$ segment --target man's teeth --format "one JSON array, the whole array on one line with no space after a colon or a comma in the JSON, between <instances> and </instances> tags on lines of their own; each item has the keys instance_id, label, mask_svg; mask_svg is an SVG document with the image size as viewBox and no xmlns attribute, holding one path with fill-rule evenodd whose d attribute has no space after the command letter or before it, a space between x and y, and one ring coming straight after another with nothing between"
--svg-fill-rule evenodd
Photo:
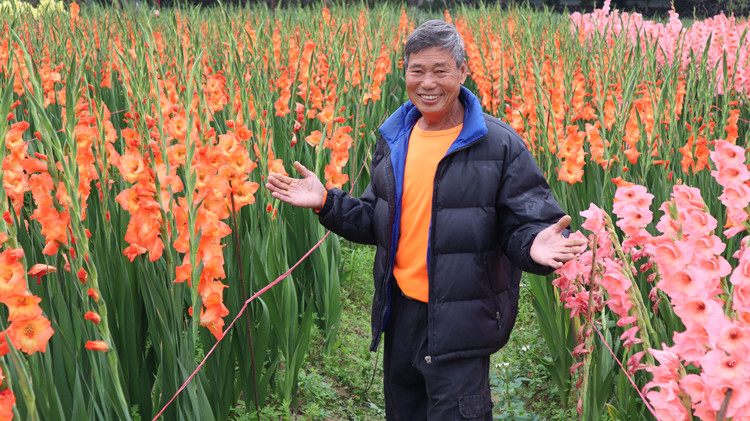
<instances>
[{"instance_id":1,"label":"man's teeth","mask_svg":"<svg viewBox=\"0 0 750 421\"><path fill-rule=\"evenodd\" d=\"M440 96L436 95L421 95L421 97L427 100L433 100L438 98Z\"/></svg>"}]
</instances>

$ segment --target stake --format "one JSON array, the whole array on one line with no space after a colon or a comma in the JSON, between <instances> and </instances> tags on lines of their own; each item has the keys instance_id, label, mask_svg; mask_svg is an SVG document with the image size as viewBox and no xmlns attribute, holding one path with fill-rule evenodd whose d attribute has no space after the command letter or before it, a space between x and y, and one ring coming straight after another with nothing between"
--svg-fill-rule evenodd
<instances>
[{"instance_id":1,"label":"stake","mask_svg":"<svg viewBox=\"0 0 750 421\"><path fill-rule=\"evenodd\" d=\"M716 418L717 421L724 421L725 419L726 413L731 396L733 392L733 389L729 388L726 393L726 394Z\"/></svg>"},{"instance_id":2,"label":"stake","mask_svg":"<svg viewBox=\"0 0 750 421\"><path fill-rule=\"evenodd\" d=\"M234 227L234 235L236 246L239 270L243 297L243 301L247 301L247 296L243 271L243 267L238 234L238 229L233 191L234 190L230 190L231 207L231 211ZM257 388L256 369L254 351L251 329L251 321L249 316L249 312L245 312L245 316L247 324L251 362L251 366L254 389L254 400L257 419L260 421L259 401L258 399ZM231 179L229 180L230 189L232 187Z\"/></svg>"}]
</instances>

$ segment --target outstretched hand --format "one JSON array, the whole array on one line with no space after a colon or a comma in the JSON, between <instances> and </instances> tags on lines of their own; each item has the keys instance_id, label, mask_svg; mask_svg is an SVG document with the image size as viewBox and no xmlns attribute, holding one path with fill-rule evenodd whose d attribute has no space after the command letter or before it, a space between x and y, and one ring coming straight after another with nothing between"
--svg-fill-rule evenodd
<instances>
[{"instance_id":1,"label":"outstretched hand","mask_svg":"<svg viewBox=\"0 0 750 421\"><path fill-rule=\"evenodd\" d=\"M318 178L316 174L308 169L298 162L294 161L294 169L304 178L298 179L280 174L271 172L268 177L266 187L270 190L273 197L297 207L310 208L321 208L324 204L326 189Z\"/></svg>"},{"instance_id":2,"label":"outstretched hand","mask_svg":"<svg viewBox=\"0 0 750 421\"><path fill-rule=\"evenodd\" d=\"M533 242L530 251L531 258L538 264L558 269L566 262L573 259L577 254L585 250L586 241L582 239L572 239L566 238L562 235L562 231L568 226L571 220L570 216L566 215L557 222L538 233Z\"/></svg>"}]
</instances>

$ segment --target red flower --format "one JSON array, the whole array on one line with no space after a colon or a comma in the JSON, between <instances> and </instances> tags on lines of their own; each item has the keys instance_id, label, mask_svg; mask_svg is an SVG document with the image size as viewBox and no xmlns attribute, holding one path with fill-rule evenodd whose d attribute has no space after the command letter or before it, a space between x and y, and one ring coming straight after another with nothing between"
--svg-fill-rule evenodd
<instances>
[{"instance_id":1,"label":"red flower","mask_svg":"<svg viewBox=\"0 0 750 421\"><path fill-rule=\"evenodd\" d=\"M101 320L101 316L97 313L91 311L87 311L89 312L86 312L84 318L91 321L95 324L99 324Z\"/></svg>"},{"instance_id":2,"label":"red flower","mask_svg":"<svg viewBox=\"0 0 750 421\"><path fill-rule=\"evenodd\" d=\"M85 344L85 348L88 350L102 352L107 352L108 350L108 345L103 341L100 340L96 341L89 341Z\"/></svg>"},{"instance_id":3,"label":"red flower","mask_svg":"<svg viewBox=\"0 0 750 421\"><path fill-rule=\"evenodd\" d=\"M84 268L80 268L77 274L77 275L79 279L82 283L86 283L87 277L87 273Z\"/></svg>"}]
</instances>

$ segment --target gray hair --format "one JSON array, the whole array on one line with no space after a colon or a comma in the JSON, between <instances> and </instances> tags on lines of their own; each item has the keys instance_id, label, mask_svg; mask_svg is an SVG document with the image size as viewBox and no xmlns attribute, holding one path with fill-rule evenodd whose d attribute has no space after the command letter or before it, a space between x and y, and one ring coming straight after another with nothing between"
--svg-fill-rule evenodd
<instances>
[{"instance_id":1,"label":"gray hair","mask_svg":"<svg viewBox=\"0 0 750 421\"><path fill-rule=\"evenodd\" d=\"M457 67L460 67L464 62L465 50L463 40L456 28L451 24L447 22L439 20L429 20L421 25L413 31L406 41L404 49L404 68L408 68L408 59L411 54L416 53L428 48L434 47L445 50L452 54L456 61Z\"/></svg>"}]
</instances>

